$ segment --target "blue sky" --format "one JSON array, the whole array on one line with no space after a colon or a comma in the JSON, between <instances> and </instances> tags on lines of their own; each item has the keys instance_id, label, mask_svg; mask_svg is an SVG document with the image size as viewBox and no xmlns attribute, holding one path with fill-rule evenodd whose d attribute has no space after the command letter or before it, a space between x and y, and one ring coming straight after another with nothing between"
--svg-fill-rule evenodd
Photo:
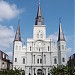
<instances>
[{"instance_id":1,"label":"blue sky","mask_svg":"<svg viewBox=\"0 0 75 75\"><path fill-rule=\"evenodd\" d=\"M1 0L0 3L0 24L1 28L0 26L1 32L4 33L0 35L1 38L0 43L1 43L0 45L0 49L2 50L11 56L12 48L13 47L12 44L14 39L13 39L15 34L16 28L17 30L18 23L18 19L20 19L21 35L21 36L25 41L27 37L30 38L32 37L33 29L34 23L35 25L35 20L37 13L38 4L38 0ZM41 6L42 14L44 18L44 22L46 26L47 30L47 37L50 37L48 36L52 37L56 40L57 35L59 26L59 19L61 16L62 25L64 33L66 38L67 44L67 46L70 52L68 53L69 57L72 53L73 55L74 49L74 8L75 4L74 6L75 1L73 0L40 0Z\"/></svg>"}]
</instances>

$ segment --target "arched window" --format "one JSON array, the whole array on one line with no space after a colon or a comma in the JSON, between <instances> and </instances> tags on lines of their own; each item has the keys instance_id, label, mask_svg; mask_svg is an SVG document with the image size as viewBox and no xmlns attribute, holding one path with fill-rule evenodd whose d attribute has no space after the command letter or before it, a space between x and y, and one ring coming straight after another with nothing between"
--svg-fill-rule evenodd
<instances>
[{"instance_id":1,"label":"arched window","mask_svg":"<svg viewBox=\"0 0 75 75\"><path fill-rule=\"evenodd\" d=\"M42 59L40 59L40 65L42 63Z\"/></svg>"},{"instance_id":2,"label":"arched window","mask_svg":"<svg viewBox=\"0 0 75 75\"><path fill-rule=\"evenodd\" d=\"M39 64L39 59L37 59L37 63Z\"/></svg>"},{"instance_id":3,"label":"arched window","mask_svg":"<svg viewBox=\"0 0 75 75\"><path fill-rule=\"evenodd\" d=\"M44 55L44 62L46 65L46 55Z\"/></svg>"},{"instance_id":4,"label":"arched window","mask_svg":"<svg viewBox=\"0 0 75 75\"><path fill-rule=\"evenodd\" d=\"M43 34L40 34L40 37L43 38Z\"/></svg>"},{"instance_id":5,"label":"arched window","mask_svg":"<svg viewBox=\"0 0 75 75\"><path fill-rule=\"evenodd\" d=\"M39 55L37 57L37 63L40 64L42 63L42 57L43 56Z\"/></svg>"},{"instance_id":6,"label":"arched window","mask_svg":"<svg viewBox=\"0 0 75 75\"><path fill-rule=\"evenodd\" d=\"M15 62L17 62L17 58L15 58Z\"/></svg>"},{"instance_id":7,"label":"arched window","mask_svg":"<svg viewBox=\"0 0 75 75\"><path fill-rule=\"evenodd\" d=\"M25 58L23 58L23 64L25 64Z\"/></svg>"},{"instance_id":8,"label":"arched window","mask_svg":"<svg viewBox=\"0 0 75 75\"><path fill-rule=\"evenodd\" d=\"M16 46L16 50L18 50L18 46Z\"/></svg>"},{"instance_id":9,"label":"arched window","mask_svg":"<svg viewBox=\"0 0 75 75\"><path fill-rule=\"evenodd\" d=\"M34 65L35 63L35 54L34 56Z\"/></svg>"},{"instance_id":10,"label":"arched window","mask_svg":"<svg viewBox=\"0 0 75 75\"><path fill-rule=\"evenodd\" d=\"M49 50L49 45L48 47L48 52Z\"/></svg>"},{"instance_id":11,"label":"arched window","mask_svg":"<svg viewBox=\"0 0 75 75\"><path fill-rule=\"evenodd\" d=\"M30 52L31 50L31 45L30 47Z\"/></svg>"},{"instance_id":12,"label":"arched window","mask_svg":"<svg viewBox=\"0 0 75 75\"><path fill-rule=\"evenodd\" d=\"M39 50L40 52L40 47Z\"/></svg>"},{"instance_id":13,"label":"arched window","mask_svg":"<svg viewBox=\"0 0 75 75\"><path fill-rule=\"evenodd\" d=\"M58 50L60 50L60 46L58 46Z\"/></svg>"},{"instance_id":14,"label":"arched window","mask_svg":"<svg viewBox=\"0 0 75 75\"><path fill-rule=\"evenodd\" d=\"M37 38L39 38L39 34L37 34Z\"/></svg>"},{"instance_id":15,"label":"arched window","mask_svg":"<svg viewBox=\"0 0 75 75\"><path fill-rule=\"evenodd\" d=\"M19 50L21 50L21 46L19 46Z\"/></svg>"},{"instance_id":16,"label":"arched window","mask_svg":"<svg viewBox=\"0 0 75 75\"><path fill-rule=\"evenodd\" d=\"M62 49L64 50L64 45L62 45Z\"/></svg>"},{"instance_id":17,"label":"arched window","mask_svg":"<svg viewBox=\"0 0 75 75\"><path fill-rule=\"evenodd\" d=\"M54 64L57 64L57 60L58 59L54 58Z\"/></svg>"},{"instance_id":18,"label":"arched window","mask_svg":"<svg viewBox=\"0 0 75 75\"><path fill-rule=\"evenodd\" d=\"M65 58L62 58L62 62L65 62Z\"/></svg>"}]
</instances>

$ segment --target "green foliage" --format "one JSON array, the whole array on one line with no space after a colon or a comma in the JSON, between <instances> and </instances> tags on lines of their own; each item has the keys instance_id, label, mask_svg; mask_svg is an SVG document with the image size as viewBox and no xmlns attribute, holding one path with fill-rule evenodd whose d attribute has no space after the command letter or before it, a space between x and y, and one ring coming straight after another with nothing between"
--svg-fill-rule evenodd
<instances>
[{"instance_id":1,"label":"green foliage","mask_svg":"<svg viewBox=\"0 0 75 75\"><path fill-rule=\"evenodd\" d=\"M25 75L24 73L25 72L20 69L16 69L16 67L13 71L12 69L10 70L4 70L0 71L0 75ZM22 73L23 71L23 74Z\"/></svg>"},{"instance_id":2,"label":"green foliage","mask_svg":"<svg viewBox=\"0 0 75 75\"><path fill-rule=\"evenodd\" d=\"M75 73L74 70L75 72L75 67L73 66L74 67L70 67L62 65L57 65L57 67L53 66L51 70L50 71L51 74L54 75L75 75Z\"/></svg>"}]
</instances>

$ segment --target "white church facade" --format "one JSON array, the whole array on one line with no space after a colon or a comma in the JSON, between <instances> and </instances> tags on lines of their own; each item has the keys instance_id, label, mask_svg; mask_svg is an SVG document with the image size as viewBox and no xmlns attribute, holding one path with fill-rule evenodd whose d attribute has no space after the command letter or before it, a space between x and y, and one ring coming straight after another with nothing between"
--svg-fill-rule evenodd
<instances>
[{"instance_id":1,"label":"white church facade","mask_svg":"<svg viewBox=\"0 0 75 75\"><path fill-rule=\"evenodd\" d=\"M51 38L47 38L46 35L46 25L44 25L44 18L42 16L41 7L40 9L40 4L39 2L38 9L36 18L35 23L35 25L33 27L33 38L27 38L27 45L23 45L21 40L20 25L18 26L15 37L13 44L13 70L16 66L16 68L22 68L20 69L25 70L25 75L49 75L49 71L53 65L55 66L63 64L64 65L66 65L67 61L67 55L66 42L62 28L61 21L59 24L59 30L57 44L55 44L55 41Z\"/></svg>"}]
</instances>

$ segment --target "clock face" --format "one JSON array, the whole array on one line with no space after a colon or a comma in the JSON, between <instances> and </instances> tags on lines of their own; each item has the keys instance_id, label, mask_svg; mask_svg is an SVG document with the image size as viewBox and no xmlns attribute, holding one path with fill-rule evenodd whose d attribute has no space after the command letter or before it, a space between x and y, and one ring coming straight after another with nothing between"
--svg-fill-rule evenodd
<instances>
[{"instance_id":1,"label":"clock face","mask_svg":"<svg viewBox=\"0 0 75 75\"><path fill-rule=\"evenodd\" d=\"M38 46L42 46L42 41L37 41L36 44Z\"/></svg>"},{"instance_id":2,"label":"clock face","mask_svg":"<svg viewBox=\"0 0 75 75\"><path fill-rule=\"evenodd\" d=\"M40 47L42 45L40 41L39 44Z\"/></svg>"}]
</instances>

